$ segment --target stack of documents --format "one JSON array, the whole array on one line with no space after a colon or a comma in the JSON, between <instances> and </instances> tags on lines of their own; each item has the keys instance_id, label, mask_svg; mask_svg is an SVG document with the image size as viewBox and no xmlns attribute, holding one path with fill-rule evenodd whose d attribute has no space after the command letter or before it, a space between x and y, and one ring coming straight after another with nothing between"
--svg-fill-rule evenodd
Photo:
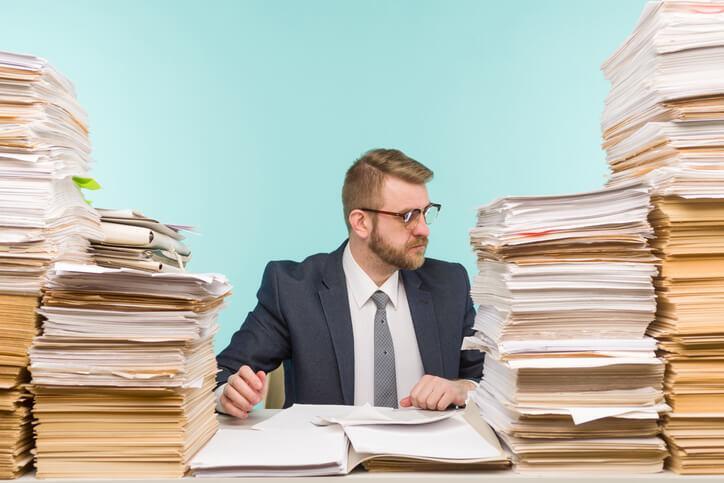
<instances>
[{"instance_id":1,"label":"stack of documents","mask_svg":"<svg viewBox=\"0 0 724 483\"><path fill-rule=\"evenodd\" d=\"M612 173L610 181L613 185L643 176L650 180L661 195L720 198L724 197L724 92L724 1L668 1L647 3L634 31L601 68L611 83L611 89L606 101L602 122L604 145Z\"/></svg>"},{"instance_id":2,"label":"stack of documents","mask_svg":"<svg viewBox=\"0 0 724 483\"><path fill-rule=\"evenodd\" d=\"M90 148L86 115L76 101L72 84L41 58L0 52L0 293L39 294L46 268L55 260L84 263L91 261L88 253L89 239L102 237L98 215L84 200L76 183L83 180L90 167Z\"/></svg>"},{"instance_id":3,"label":"stack of documents","mask_svg":"<svg viewBox=\"0 0 724 483\"><path fill-rule=\"evenodd\" d=\"M56 260L87 262L90 258L87 252L90 238L101 235L98 215L84 200L78 188L90 167L90 148L86 115L77 102L72 84L49 65L45 60L31 56L0 52L0 318L3 328L3 336L0 340L0 478L15 477L28 466L32 444L29 409L31 402L24 385L30 380L27 370L27 351L38 328L36 312L45 273L51 263Z\"/></svg>"},{"instance_id":4,"label":"stack of documents","mask_svg":"<svg viewBox=\"0 0 724 483\"><path fill-rule=\"evenodd\" d=\"M184 271L191 257L190 249L183 243L185 237L180 231L189 231L194 228L183 225L168 225L147 217L135 210L119 210L97 209L101 216L101 225L104 236L102 240L92 240L91 252L97 265L113 268L123 267L155 272L171 272Z\"/></svg>"},{"instance_id":5,"label":"stack of documents","mask_svg":"<svg viewBox=\"0 0 724 483\"><path fill-rule=\"evenodd\" d=\"M654 290L651 279L656 274L655 259L646 241L654 234L647 220L650 199L647 187L640 183L617 188L564 196L514 197L501 199L479 209L477 226L471 230L471 243L477 255L479 272L472 284L472 298L479 306L475 328L494 344L511 340L549 339L630 339L642 337L655 312Z\"/></svg>"},{"instance_id":6,"label":"stack of documents","mask_svg":"<svg viewBox=\"0 0 724 483\"><path fill-rule=\"evenodd\" d=\"M661 392L665 364L655 356L655 340L643 336L654 317L655 302L652 278L656 273L655 258L646 242L654 233L647 220L650 207L649 187L635 182L603 190L564 196L514 197L500 199L479 209L477 226L471 231L471 241L478 258L479 275L475 279L470 293L479 307L475 323L476 335L465 339L463 349L478 349L486 352L483 379L472 396L484 418L499 434L513 454L517 471L565 470L650 472L661 470L667 449L659 437L658 414L669 409Z\"/></svg>"},{"instance_id":7,"label":"stack of documents","mask_svg":"<svg viewBox=\"0 0 724 483\"><path fill-rule=\"evenodd\" d=\"M20 386L12 390L0 390L0 479L9 479L18 477L32 462L31 450L33 446L33 441L31 409L31 396L26 390L24 386Z\"/></svg>"},{"instance_id":8,"label":"stack of documents","mask_svg":"<svg viewBox=\"0 0 724 483\"><path fill-rule=\"evenodd\" d=\"M67 477L180 477L186 472L190 458L213 434L217 428L213 391L217 369L213 349L213 336L217 330L216 317L231 289L225 278L216 274L157 273L128 269L113 269L97 266L56 263L49 273L46 292L39 312L44 318L43 335L35 339L30 351L30 367L35 404L38 476L44 478Z\"/></svg>"},{"instance_id":9,"label":"stack of documents","mask_svg":"<svg viewBox=\"0 0 724 483\"><path fill-rule=\"evenodd\" d=\"M681 473L724 473L724 357L724 233L724 202L712 199L688 199L665 197L655 199L655 208L651 218L657 234L654 246L661 259L661 275L656 281L658 296L658 310L656 320L648 332L656 337L668 363L666 382L667 396L674 412L667 416L664 433L672 451L672 468Z\"/></svg>"},{"instance_id":10,"label":"stack of documents","mask_svg":"<svg viewBox=\"0 0 724 483\"><path fill-rule=\"evenodd\" d=\"M296 405L249 429L239 429L230 424L222 424L222 428L191 462L193 475L203 477L279 476L311 476L347 474L360 464L370 471L415 471L488 470L508 468L509 462L493 432L480 417L477 411L463 412L445 412L402 409L324 405Z\"/></svg>"},{"instance_id":11,"label":"stack of documents","mask_svg":"<svg viewBox=\"0 0 724 483\"><path fill-rule=\"evenodd\" d=\"M36 309L39 301L38 297L30 295L22 295L0 294L0 318L3 328L3 335L0 339L0 479L16 478L32 461L30 451L32 447L32 436L30 408L31 404L31 397L24 384L29 381L27 351L38 332L39 324Z\"/></svg>"},{"instance_id":12,"label":"stack of documents","mask_svg":"<svg viewBox=\"0 0 724 483\"><path fill-rule=\"evenodd\" d=\"M612 84L603 116L603 143L612 172L609 184L613 186L639 179L652 185L655 205L651 220L657 235L652 244L661 261L660 274L656 281L658 308L655 322L648 333L657 338L667 363L665 386L667 399L674 411L664 419L664 433L672 454L669 465L679 473L724 473L724 377L724 329L720 326L724 315L724 178L724 1L653 1L647 5L635 30L603 66L603 71Z\"/></svg>"}]
</instances>

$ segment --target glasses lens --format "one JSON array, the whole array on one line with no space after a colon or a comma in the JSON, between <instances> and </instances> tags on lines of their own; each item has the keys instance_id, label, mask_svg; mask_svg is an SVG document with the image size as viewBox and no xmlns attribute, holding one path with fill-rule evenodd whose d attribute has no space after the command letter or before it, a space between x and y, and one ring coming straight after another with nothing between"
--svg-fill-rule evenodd
<instances>
[{"instance_id":1,"label":"glasses lens","mask_svg":"<svg viewBox=\"0 0 724 483\"><path fill-rule=\"evenodd\" d=\"M433 223L437 218L439 213L439 207L435 205L432 205L427 208L426 209L424 214L425 218L425 222L429 225Z\"/></svg>"},{"instance_id":2,"label":"glasses lens","mask_svg":"<svg viewBox=\"0 0 724 483\"><path fill-rule=\"evenodd\" d=\"M409 224L414 223L417 219L421 212L421 210L419 209L413 209L409 211L404 213L404 222L405 224Z\"/></svg>"}]
</instances>

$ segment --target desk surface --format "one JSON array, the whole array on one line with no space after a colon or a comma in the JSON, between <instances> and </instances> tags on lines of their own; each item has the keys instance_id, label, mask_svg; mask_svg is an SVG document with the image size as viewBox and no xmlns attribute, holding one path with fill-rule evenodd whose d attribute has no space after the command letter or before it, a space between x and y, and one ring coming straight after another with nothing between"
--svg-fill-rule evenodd
<instances>
[{"instance_id":1,"label":"desk surface","mask_svg":"<svg viewBox=\"0 0 724 483\"><path fill-rule=\"evenodd\" d=\"M512 470L487 472L456 472L372 473L358 469L345 476L301 477L278 478L274 477L258 478L197 478L187 477L183 480L191 479L203 483L228 483L240 481L258 483L277 483L282 482L305 483L331 483L336 479L369 481L371 483L397 483L421 480L427 483L452 481L456 483L555 483L560 482L569 483L578 482L585 478L585 483L622 483L627 481L642 482L653 482L661 479L666 480L686 482L724 482L724 475L682 476L666 471L661 473L640 475L621 473L598 474L560 473L519 474ZM222 427L249 428L279 411L262 409L251 413L248 419L242 420L220 415L219 420ZM96 479L92 480L54 479L37 480L31 472L15 481L26 483L30 481L36 482L66 482L89 483L95 481L118 481L136 482L140 481L159 482L174 481L170 479L122 479L110 480Z\"/></svg>"}]
</instances>

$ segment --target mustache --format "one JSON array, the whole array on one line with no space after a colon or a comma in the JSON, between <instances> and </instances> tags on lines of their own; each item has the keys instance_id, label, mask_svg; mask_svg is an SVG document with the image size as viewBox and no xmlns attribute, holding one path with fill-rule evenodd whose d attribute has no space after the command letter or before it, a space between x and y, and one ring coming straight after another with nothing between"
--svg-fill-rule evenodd
<instances>
[{"instance_id":1,"label":"mustache","mask_svg":"<svg viewBox=\"0 0 724 483\"><path fill-rule=\"evenodd\" d=\"M418 237L413 241L408 244L408 248L414 248L420 246L427 247L427 246L429 242L427 237Z\"/></svg>"}]
</instances>

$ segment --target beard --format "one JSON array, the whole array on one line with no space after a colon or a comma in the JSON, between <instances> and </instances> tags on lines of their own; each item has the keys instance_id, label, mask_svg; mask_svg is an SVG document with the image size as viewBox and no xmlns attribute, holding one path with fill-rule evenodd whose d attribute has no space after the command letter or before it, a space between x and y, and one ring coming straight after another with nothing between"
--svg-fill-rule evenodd
<instances>
[{"instance_id":1,"label":"beard","mask_svg":"<svg viewBox=\"0 0 724 483\"><path fill-rule=\"evenodd\" d=\"M409 242L402 248L396 247L386 242L380 235L375 224L372 230L369 248L376 255L384 262L399 269L412 270L420 268L423 264L425 260L425 252L428 242L428 237L417 237L413 240ZM409 249L421 245L424 247L421 253L409 251Z\"/></svg>"}]
</instances>

